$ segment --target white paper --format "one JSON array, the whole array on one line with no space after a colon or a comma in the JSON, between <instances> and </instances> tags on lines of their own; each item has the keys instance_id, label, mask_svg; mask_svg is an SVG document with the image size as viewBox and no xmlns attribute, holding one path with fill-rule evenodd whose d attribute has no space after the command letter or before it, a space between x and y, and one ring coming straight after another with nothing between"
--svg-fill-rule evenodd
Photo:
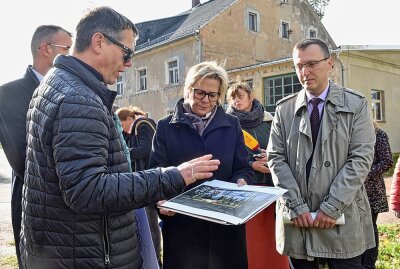
<instances>
[{"instance_id":1,"label":"white paper","mask_svg":"<svg viewBox=\"0 0 400 269\"><path fill-rule=\"evenodd\" d=\"M240 187L235 183L231 183L217 180L206 182L175 197L160 206L160 208L164 208L175 212L210 221L222 224L231 224L236 225L243 224L262 210L274 202L288 190L282 188L247 185Z\"/></svg>"}]
</instances>

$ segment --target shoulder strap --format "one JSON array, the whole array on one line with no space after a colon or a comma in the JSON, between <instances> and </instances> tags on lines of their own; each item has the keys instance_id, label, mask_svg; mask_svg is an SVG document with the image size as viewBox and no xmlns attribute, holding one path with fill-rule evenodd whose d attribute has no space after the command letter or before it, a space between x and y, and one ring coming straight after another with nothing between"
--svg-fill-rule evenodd
<instances>
[{"instance_id":1,"label":"shoulder strap","mask_svg":"<svg viewBox=\"0 0 400 269\"><path fill-rule=\"evenodd\" d=\"M134 131L136 137L138 133L138 129L141 124L145 123L155 132L156 130L154 124L150 121L146 119L141 119L140 122L139 120L135 126Z\"/></svg>"}]
</instances>

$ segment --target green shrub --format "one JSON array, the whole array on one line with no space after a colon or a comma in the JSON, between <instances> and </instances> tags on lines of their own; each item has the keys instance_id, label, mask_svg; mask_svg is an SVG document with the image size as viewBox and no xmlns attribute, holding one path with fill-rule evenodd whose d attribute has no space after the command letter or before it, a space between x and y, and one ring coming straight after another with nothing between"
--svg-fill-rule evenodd
<instances>
[{"instance_id":1,"label":"green shrub","mask_svg":"<svg viewBox=\"0 0 400 269\"><path fill-rule=\"evenodd\" d=\"M389 171L384 174L386 177L390 177L392 176L394 172L394 168L399 157L400 153L393 153L392 156L393 161L393 165L389 170Z\"/></svg>"}]
</instances>

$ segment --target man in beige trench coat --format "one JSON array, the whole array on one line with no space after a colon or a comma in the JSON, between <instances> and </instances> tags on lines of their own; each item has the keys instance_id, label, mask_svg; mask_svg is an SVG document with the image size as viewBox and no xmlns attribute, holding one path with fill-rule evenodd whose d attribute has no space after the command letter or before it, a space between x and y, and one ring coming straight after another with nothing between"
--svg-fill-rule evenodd
<instances>
[{"instance_id":1,"label":"man in beige trench coat","mask_svg":"<svg viewBox=\"0 0 400 269\"><path fill-rule=\"evenodd\" d=\"M293 62L298 77L303 88L300 92L287 97L278 102L267 151L269 160L268 164L272 172L274 184L289 191L277 202L277 238L277 250L282 254L290 256L294 268L318 268L319 259L323 257L331 268L362 268L361 257L365 250L375 246L369 203L363 184L373 160L375 137L372 121L366 98L358 92L348 89L329 81L328 75L333 66L333 62L326 44L318 39L305 39L296 44L293 51ZM344 214L345 225L336 225L336 220ZM291 220L289 224L282 223L284 214ZM313 218L311 212L315 212L317 217Z\"/></svg>"}]
</instances>

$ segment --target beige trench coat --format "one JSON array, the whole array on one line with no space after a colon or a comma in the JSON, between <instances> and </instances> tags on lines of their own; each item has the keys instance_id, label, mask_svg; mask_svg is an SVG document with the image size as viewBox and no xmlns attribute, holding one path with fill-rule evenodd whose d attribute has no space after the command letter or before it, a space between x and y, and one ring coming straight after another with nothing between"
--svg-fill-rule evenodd
<instances>
[{"instance_id":1,"label":"beige trench coat","mask_svg":"<svg viewBox=\"0 0 400 269\"><path fill-rule=\"evenodd\" d=\"M367 249L375 246L374 236L369 204L363 183L372 164L374 152L375 134L369 109L365 98L359 93L330 82L330 88L324 108L321 125L315 150L308 183L306 179L306 164L312 153L312 141L310 121L307 109L307 100L304 89L298 93L283 99L278 103L271 131L271 136L267 151L269 160L268 164L272 173L274 184L289 191L277 203L276 233L277 249L279 253L300 259L312 259L318 257L346 259L360 255ZM309 228L297 228L292 224L282 224L282 214L290 214L290 219L308 211L315 212L319 209L331 217L337 219L343 212L345 216L345 225L337 225L331 229Z\"/></svg>"}]
</instances>

